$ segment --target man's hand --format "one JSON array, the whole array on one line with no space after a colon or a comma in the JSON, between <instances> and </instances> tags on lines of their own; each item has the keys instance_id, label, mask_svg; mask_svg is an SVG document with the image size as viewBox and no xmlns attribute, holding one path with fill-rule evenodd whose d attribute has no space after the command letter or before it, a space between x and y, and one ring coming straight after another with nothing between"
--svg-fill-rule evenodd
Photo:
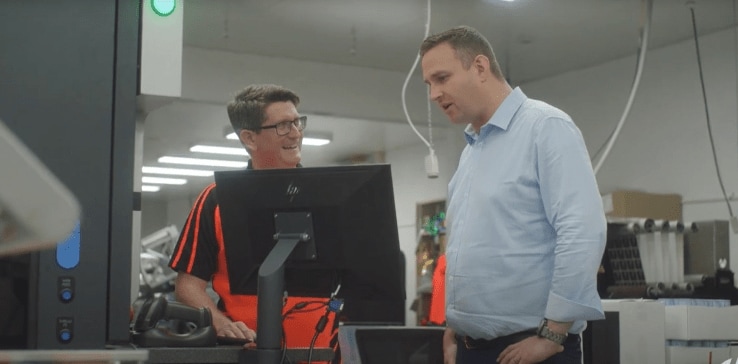
<instances>
[{"instance_id":1,"label":"man's hand","mask_svg":"<svg viewBox=\"0 0 738 364\"><path fill-rule=\"evenodd\" d=\"M444 332L443 341L443 348L444 364L455 364L456 355L457 351L457 343L455 337L455 333L451 328L446 328Z\"/></svg>"},{"instance_id":2,"label":"man's hand","mask_svg":"<svg viewBox=\"0 0 738 364\"><path fill-rule=\"evenodd\" d=\"M255 341L256 337L256 332L248 327L247 325L240 321L235 322L225 319L228 321L222 321L218 324L215 325L217 336L226 337L247 339Z\"/></svg>"},{"instance_id":3,"label":"man's hand","mask_svg":"<svg viewBox=\"0 0 738 364\"><path fill-rule=\"evenodd\" d=\"M564 347L550 340L536 336L532 336L517 343L508 346L500 355L497 359L497 363L504 364L528 364L539 363L558 353L563 351Z\"/></svg>"},{"instance_id":4,"label":"man's hand","mask_svg":"<svg viewBox=\"0 0 738 364\"><path fill-rule=\"evenodd\" d=\"M216 335L224 337L237 338L255 340L256 336L255 332L249 328L242 322L234 322L218 309L216 305L206 292L207 281L201 279L195 276L179 271L175 285L175 292L177 300L190 306L207 308L211 311L213 325L216 331Z\"/></svg>"}]
</instances>

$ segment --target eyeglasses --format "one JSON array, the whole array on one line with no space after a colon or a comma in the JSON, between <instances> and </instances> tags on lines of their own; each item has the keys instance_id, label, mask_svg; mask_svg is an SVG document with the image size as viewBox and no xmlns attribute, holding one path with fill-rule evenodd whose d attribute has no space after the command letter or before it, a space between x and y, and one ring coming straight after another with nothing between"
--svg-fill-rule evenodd
<instances>
[{"instance_id":1,"label":"eyeglasses","mask_svg":"<svg viewBox=\"0 0 738 364\"><path fill-rule=\"evenodd\" d=\"M306 127L307 121L307 116L301 116L293 120L289 120L280 122L276 124L267 126L262 126L254 130L275 129L278 136L283 136L288 134L291 132L293 125L298 131L302 131Z\"/></svg>"}]
</instances>

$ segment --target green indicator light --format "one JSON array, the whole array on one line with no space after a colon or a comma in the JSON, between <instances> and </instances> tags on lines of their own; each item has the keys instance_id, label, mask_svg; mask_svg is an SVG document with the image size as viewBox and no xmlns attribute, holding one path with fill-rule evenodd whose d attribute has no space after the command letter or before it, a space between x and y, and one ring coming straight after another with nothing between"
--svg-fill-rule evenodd
<instances>
[{"instance_id":1,"label":"green indicator light","mask_svg":"<svg viewBox=\"0 0 738 364\"><path fill-rule=\"evenodd\" d=\"M176 0L151 0L151 6L153 10L157 15L162 16L167 16L173 13L175 9L176 5Z\"/></svg>"}]
</instances>

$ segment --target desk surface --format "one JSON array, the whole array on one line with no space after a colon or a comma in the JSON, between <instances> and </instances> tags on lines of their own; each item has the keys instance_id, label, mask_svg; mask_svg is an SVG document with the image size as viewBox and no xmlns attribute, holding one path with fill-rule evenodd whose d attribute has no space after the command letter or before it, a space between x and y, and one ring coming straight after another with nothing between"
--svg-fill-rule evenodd
<instances>
[{"instance_id":1,"label":"desk surface","mask_svg":"<svg viewBox=\"0 0 738 364\"><path fill-rule=\"evenodd\" d=\"M0 362L5 363L49 362L56 363L96 363L119 362L145 362L149 357L148 350L142 349L118 349L114 350L0 350Z\"/></svg>"},{"instance_id":2,"label":"desk surface","mask_svg":"<svg viewBox=\"0 0 738 364\"><path fill-rule=\"evenodd\" d=\"M243 360L242 352L245 350L239 346L220 346L216 347L194 348L146 348L149 353L149 358L148 363L218 363L238 363ZM288 349L287 356L292 362L303 361L307 361L309 353L309 349ZM320 348L313 350L312 361L329 361L333 359L334 353L331 349Z\"/></svg>"},{"instance_id":3,"label":"desk surface","mask_svg":"<svg viewBox=\"0 0 738 364\"><path fill-rule=\"evenodd\" d=\"M129 362L164 363L228 363L251 362L245 359L244 350L239 346L219 346L217 347L195 348L188 347L184 348L154 348L95 350L0 350L0 363L26 363L30 362L39 363L107 363L118 362L125 363ZM292 362L307 361L310 349L288 349L287 356ZM321 348L313 350L312 361L329 361L333 359L334 353L331 349Z\"/></svg>"}]
</instances>

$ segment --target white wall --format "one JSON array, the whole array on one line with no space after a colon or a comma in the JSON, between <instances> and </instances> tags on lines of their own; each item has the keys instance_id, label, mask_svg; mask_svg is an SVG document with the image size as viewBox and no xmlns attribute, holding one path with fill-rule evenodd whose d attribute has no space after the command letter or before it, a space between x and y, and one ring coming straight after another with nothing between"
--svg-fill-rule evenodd
<instances>
[{"instance_id":1,"label":"white wall","mask_svg":"<svg viewBox=\"0 0 738 364\"><path fill-rule=\"evenodd\" d=\"M182 98L220 103L224 100L229 100L235 92L252 83L271 83L281 85L294 90L302 99L299 110L303 113L324 114L370 120L404 120L400 95L406 73L388 71L349 66L302 61L290 59L215 51L189 47L183 49L183 83ZM419 78L408 87L407 95L408 107L414 119L423 119L426 115L425 87ZM408 71L412 63L413 59L408 59Z\"/></svg>"},{"instance_id":2,"label":"white wall","mask_svg":"<svg viewBox=\"0 0 738 364\"><path fill-rule=\"evenodd\" d=\"M630 114L619 138L597 176L601 193L608 193L616 189L634 189L657 193L678 193L684 197L683 216L684 221L729 220L726 202L698 203L702 200L722 198L709 143L704 106L700 84L694 42L686 41L675 45L648 51L640 87ZM601 146L620 118L625 105L635 69L635 56L594 67L523 85L524 91L531 97L538 98L558 106L571 115L582 131L591 155ZM738 147L736 57L734 33L732 29L699 38L711 124L723 180L728 196L732 196L738 189ZM738 241L735 234L731 234L731 260L733 268L738 267ZM738 204L732 201L732 208L738 212Z\"/></svg>"},{"instance_id":3,"label":"white wall","mask_svg":"<svg viewBox=\"0 0 738 364\"><path fill-rule=\"evenodd\" d=\"M721 197L709 147L693 42L684 43L649 51L639 92L621 136L598 176L601 193L607 193L616 189L635 189L658 193L680 193L687 203L684 207L684 221L728 219L725 203L689 203L697 200ZM220 102L229 98L232 93L250 83L267 82L285 85L305 96L302 112L331 114L370 120L403 120L399 93L406 74L379 70L185 48L183 63L183 97L191 100ZM635 55L605 64L522 85L528 96L546 101L567 111L581 128L591 154L596 151L614 127L624 108L635 68ZM438 179L426 179L422 161L429 150L422 144L386 152L386 161L392 165L401 247L407 258L407 293L409 306L415 296L414 254L416 241L415 210L417 203L446 198L446 184L456 167L459 154L464 145L459 127L440 131L436 148L442 172ZM711 119L723 178L729 195L738 189L738 131L736 123L736 65L733 31L729 30L700 38ZM425 90L416 76L407 94L413 119L420 120L426 116ZM157 224L173 223L181 227L192 204L192 199L169 202L166 216ZM731 260L736 267L736 236L731 234ZM153 224L153 219L144 206L143 225ZM409 310L407 323L412 324L415 315ZM447 122L443 117L434 116L435 122Z\"/></svg>"},{"instance_id":4,"label":"white wall","mask_svg":"<svg viewBox=\"0 0 738 364\"><path fill-rule=\"evenodd\" d=\"M461 136L461 128L450 128L440 131L439 142L434 144L434 148L439 160L439 177L432 179L427 178L424 167L424 157L429 154L429 149L423 144L396 150L388 151L385 156L386 162L391 164L400 242L401 248L406 258L406 288L407 300L406 325L415 326L415 312L408 310L416 295L415 252L417 243L416 208L417 204L437 200L444 200L447 195L447 185L457 165L458 158L463 148L464 140Z\"/></svg>"},{"instance_id":5,"label":"white wall","mask_svg":"<svg viewBox=\"0 0 738 364\"><path fill-rule=\"evenodd\" d=\"M140 237L143 238L167 226L168 224L168 215L167 207L169 202L163 200L151 199L146 199L142 199L141 224L141 232ZM181 223L176 225L180 227Z\"/></svg>"}]
</instances>

